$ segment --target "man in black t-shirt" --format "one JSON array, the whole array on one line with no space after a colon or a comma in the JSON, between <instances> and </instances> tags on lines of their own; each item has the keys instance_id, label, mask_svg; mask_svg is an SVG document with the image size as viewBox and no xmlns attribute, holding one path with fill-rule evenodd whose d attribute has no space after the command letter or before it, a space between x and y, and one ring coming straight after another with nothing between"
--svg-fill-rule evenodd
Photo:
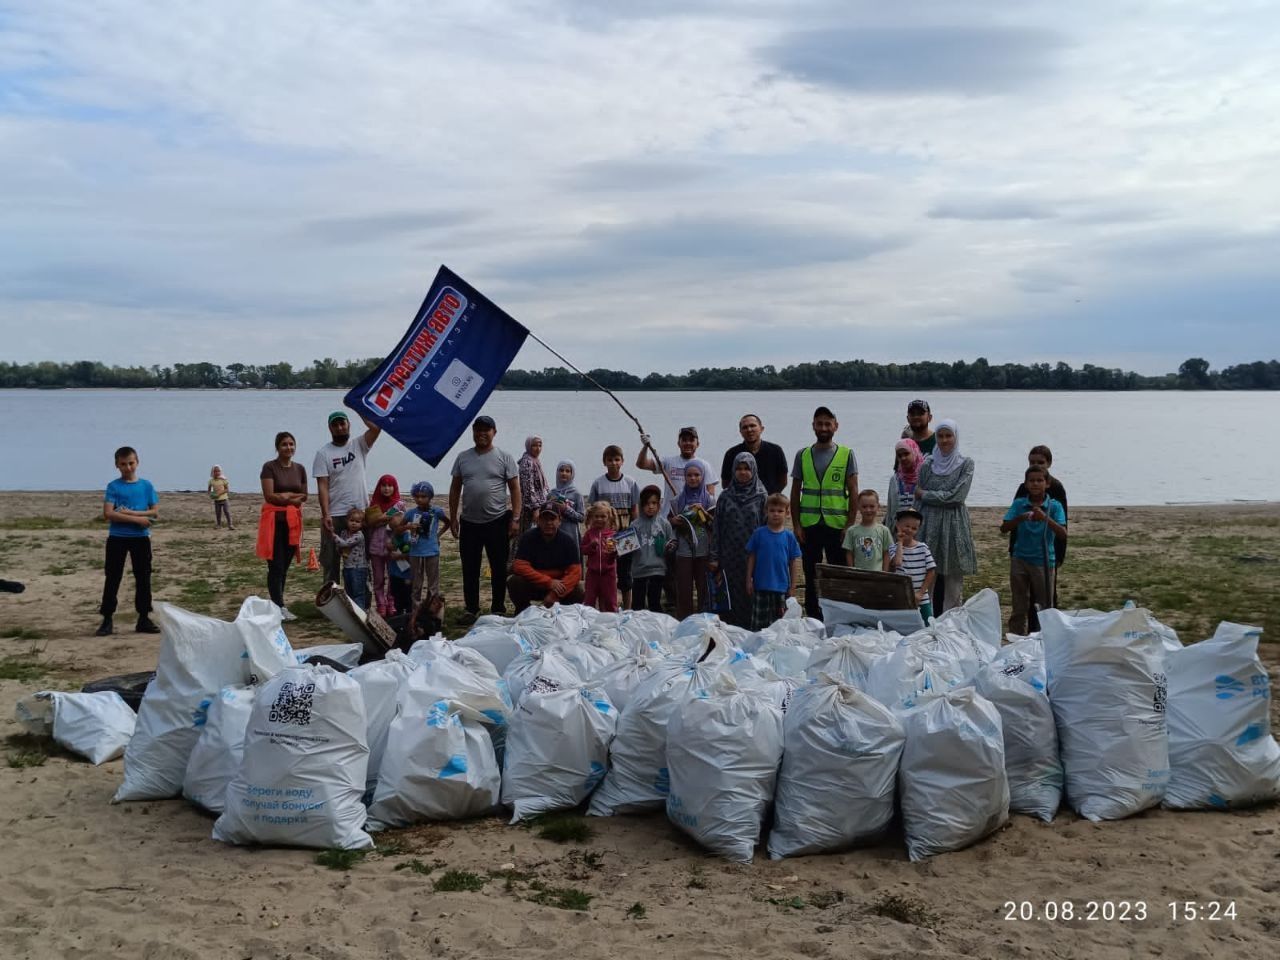
<instances>
[{"instance_id":1,"label":"man in black t-shirt","mask_svg":"<svg viewBox=\"0 0 1280 960\"><path fill-rule=\"evenodd\" d=\"M732 474L734 460L740 452L749 452L756 458L758 477L770 494L782 492L787 485L788 465L786 454L779 445L762 440L763 424L757 415L749 413L742 416L739 423L739 430L744 441L729 449L722 458L721 477L721 490L728 490L733 481Z\"/></svg>"},{"instance_id":2,"label":"man in black t-shirt","mask_svg":"<svg viewBox=\"0 0 1280 960\"><path fill-rule=\"evenodd\" d=\"M580 548L569 535L560 530L561 517L552 504L543 504L537 517L537 527L526 532L518 542L516 558L506 585L517 613L536 602L548 607L557 602L562 604L581 603L585 595L581 580L582 575Z\"/></svg>"}]
</instances>

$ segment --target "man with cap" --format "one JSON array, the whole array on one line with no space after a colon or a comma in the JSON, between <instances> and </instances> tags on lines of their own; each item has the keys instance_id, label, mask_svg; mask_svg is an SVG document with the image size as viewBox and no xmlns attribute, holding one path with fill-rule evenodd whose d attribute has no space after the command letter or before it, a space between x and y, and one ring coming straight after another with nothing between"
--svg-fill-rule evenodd
<instances>
[{"instance_id":1,"label":"man with cap","mask_svg":"<svg viewBox=\"0 0 1280 960\"><path fill-rule=\"evenodd\" d=\"M936 438L930 426L932 418L930 407L927 401L920 399L914 399L907 406L907 426L902 435L902 439L913 439L923 455L928 458L933 452L936 445Z\"/></svg>"},{"instance_id":2,"label":"man with cap","mask_svg":"<svg viewBox=\"0 0 1280 960\"><path fill-rule=\"evenodd\" d=\"M491 613L504 614L507 588L506 574L511 540L517 533L521 506L518 465L511 455L495 446L496 424L492 417L483 414L473 421L473 447L460 452L453 465L449 499L449 518L451 531L459 543L464 595L464 623L474 622L480 611L480 579L482 555L487 557L491 571Z\"/></svg>"},{"instance_id":3,"label":"man with cap","mask_svg":"<svg viewBox=\"0 0 1280 960\"><path fill-rule=\"evenodd\" d=\"M536 528L528 530L518 542L516 556L507 585L516 614L536 602L548 607L556 603L566 604L581 603L585 595L581 580L582 575L580 547L569 535L560 530L561 515L549 501L540 507L536 520Z\"/></svg>"},{"instance_id":4,"label":"man with cap","mask_svg":"<svg viewBox=\"0 0 1280 960\"><path fill-rule=\"evenodd\" d=\"M659 516L668 517L671 505L684 487L684 471L686 463L695 458L700 443L697 429L693 426L686 426L679 429L677 445L680 454L661 457L660 465L655 459L648 434L641 436L643 446L635 461L637 469L648 470L657 475L667 477L662 487L663 498ZM713 478L706 478L708 494L715 496L717 483Z\"/></svg>"},{"instance_id":5,"label":"man with cap","mask_svg":"<svg viewBox=\"0 0 1280 960\"><path fill-rule=\"evenodd\" d=\"M340 584L340 552L333 538L335 517L344 519L352 508L367 508L369 504L369 487L367 483L365 467L368 452L381 433L381 428L364 420L366 431L352 441L348 416L344 411L335 411L329 415L327 424L332 440L317 451L313 463L313 475L317 483L322 522L320 560L326 581Z\"/></svg>"},{"instance_id":6,"label":"man with cap","mask_svg":"<svg viewBox=\"0 0 1280 960\"><path fill-rule=\"evenodd\" d=\"M834 413L824 405L814 411L812 427L817 442L797 452L792 471L793 482L790 495L793 530L801 546L805 583L805 606L808 617L821 619L816 580L816 564L825 560L830 565L844 565L843 538L845 528L857 522L858 464L852 449L834 442L833 437L839 426Z\"/></svg>"}]
</instances>

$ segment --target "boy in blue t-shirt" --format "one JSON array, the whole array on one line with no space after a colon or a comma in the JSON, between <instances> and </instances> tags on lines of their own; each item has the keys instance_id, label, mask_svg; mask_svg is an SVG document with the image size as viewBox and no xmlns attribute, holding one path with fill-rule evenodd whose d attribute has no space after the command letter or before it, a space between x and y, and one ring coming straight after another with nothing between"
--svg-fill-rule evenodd
<instances>
[{"instance_id":1,"label":"boy in blue t-shirt","mask_svg":"<svg viewBox=\"0 0 1280 960\"><path fill-rule=\"evenodd\" d=\"M117 594L124 573L125 559L129 558L135 578L135 607L138 614L136 630L142 633L159 633L160 629L149 617L152 605L151 586L152 551L149 528L158 515L158 497L152 484L148 481L137 477L139 458L133 447L124 446L115 451L115 463L121 477L110 482L105 489L103 515L109 524L104 566L105 580L100 610L103 619L95 634L99 637L114 633L113 616L117 606Z\"/></svg>"},{"instance_id":2,"label":"boy in blue t-shirt","mask_svg":"<svg viewBox=\"0 0 1280 960\"><path fill-rule=\"evenodd\" d=\"M442 508L431 506L435 490L429 481L419 481L410 490L416 506L406 511L400 528L408 533L410 539L409 558L412 573L411 598L411 609L416 613L422 599L422 589L425 582L428 601L440 595L439 573L440 561L439 532L442 524L448 529L448 515Z\"/></svg>"},{"instance_id":3,"label":"boy in blue t-shirt","mask_svg":"<svg viewBox=\"0 0 1280 960\"><path fill-rule=\"evenodd\" d=\"M785 527L790 509L790 501L785 495L774 493L766 499L766 525L756 529L747 542L746 549L748 553L746 583L747 594L752 598L750 630L760 630L782 617L785 612L787 598L794 596L801 555L801 548L793 532Z\"/></svg>"},{"instance_id":4,"label":"boy in blue t-shirt","mask_svg":"<svg viewBox=\"0 0 1280 960\"><path fill-rule=\"evenodd\" d=\"M1027 633L1029 613L1033 602L1041 609L1052 608L1056 573L1054 535L1065 541L1067 519L1062 504L1047 495L1049 480L1047 471L1037 465L1025 470L1025 485L1028 496L1015 498L1001 524L1001 533L1013 533L1010 575L1012 610L1008 625L1009 632L1020 635Z\"/></svg>"}]
</instances>

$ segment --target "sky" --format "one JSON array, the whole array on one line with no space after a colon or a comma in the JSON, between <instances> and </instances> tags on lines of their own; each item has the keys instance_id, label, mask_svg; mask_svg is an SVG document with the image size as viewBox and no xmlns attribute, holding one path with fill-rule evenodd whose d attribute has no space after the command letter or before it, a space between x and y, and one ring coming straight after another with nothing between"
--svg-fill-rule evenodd
<instances>
[{"instance_id":1,"label":"sky","mask_svg":"<svg viewBox=\"0 0 1280 960\"><path fill-rule=\"evenodd\" d=\"M1280 7L1269 2L934 0L897 4L859 0L432 0L228 0L0 2L0 358L143 364L308 361L385 355L407 327L440 263L447 264L578 365L645 372L836 359L1091 363L1160 374L1197 355L1216 367L1280 355L1280 57ZM530 342L515 365L535 369L559 362Z\"/></svg>"}]
</instances>

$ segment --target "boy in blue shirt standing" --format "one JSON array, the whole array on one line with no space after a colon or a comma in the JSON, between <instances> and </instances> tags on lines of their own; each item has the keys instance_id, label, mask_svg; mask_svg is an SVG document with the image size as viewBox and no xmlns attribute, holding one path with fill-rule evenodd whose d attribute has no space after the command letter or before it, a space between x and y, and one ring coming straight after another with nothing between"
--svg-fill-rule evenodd
<instances>
[{"instance_id":1,"label":"boy in blue shirt standing","mask_svg":"<svg viewBox=\"0 0 1280 960\"><path fill-rule=\"evenodd\" d=\"M95 635L106 636L114 633L113 616L117 606L117 594L123 576L126 557L130 560L135 580L135 606L138 616L136 632L155 634L161 631L149 617L152 605L151 584L152 553L149 527L158 516L158 497L152 483L137 476L139 457L132 447L124 446L115 451L115 463L121 477L110 482L105 489L103 514L109 525L105 556L105 580L100 611L103 619Z\"/></svg>"},{"instance_id":2,"label":"boy in blue shirt standing","mask_svg":"<svg viewBox=\"0 0 1280 960\"><path fill-rule=\"evenodd\" d=\"M767 525L758 528L753 532L746 545L747 554L746 590L751 599L751 630L760 630L784 616L787 598L794 596L801 552L799 543L793 532L785 527L790 510L790 499L782 494L770 494L765 503Z\"/></svg>"},{"instance_id":3,"label":"boy in blue shirt standing","mask_svg":"<svg viewBox=\"0 0 1280 960\"><path fill-rule=\"evenodd\" d=\"M1043 467L1031 466L1025 472L1026 496L1015 498L1001 523L1001 533L1013 533L1010 578L1013 606L1007 629L1013 634L1027 634L1031 603L1044 610L1053 606L1055 570L1055 536L1065 542L1067 535L1067 518L1062 505L1048 495L1049 475Z\"/></svg>"},{"instance_id":4,"label":"boy in blue shirt standing","mask_svg":"<svg viewBox=\"0 0 1280 960\"><path fill-rule=\"evenodd\" d=\"M419 481L412 486L411 493L416 505L404 514L398 528L408 533L410 542L409 557L412 572L411 607L415 618L423 599L422 592L425 584L427 602L440 595L440 530L448 528L448 515L442 508L431 505L435 490L429 481Z\"/></svg>"}]
</instances>

